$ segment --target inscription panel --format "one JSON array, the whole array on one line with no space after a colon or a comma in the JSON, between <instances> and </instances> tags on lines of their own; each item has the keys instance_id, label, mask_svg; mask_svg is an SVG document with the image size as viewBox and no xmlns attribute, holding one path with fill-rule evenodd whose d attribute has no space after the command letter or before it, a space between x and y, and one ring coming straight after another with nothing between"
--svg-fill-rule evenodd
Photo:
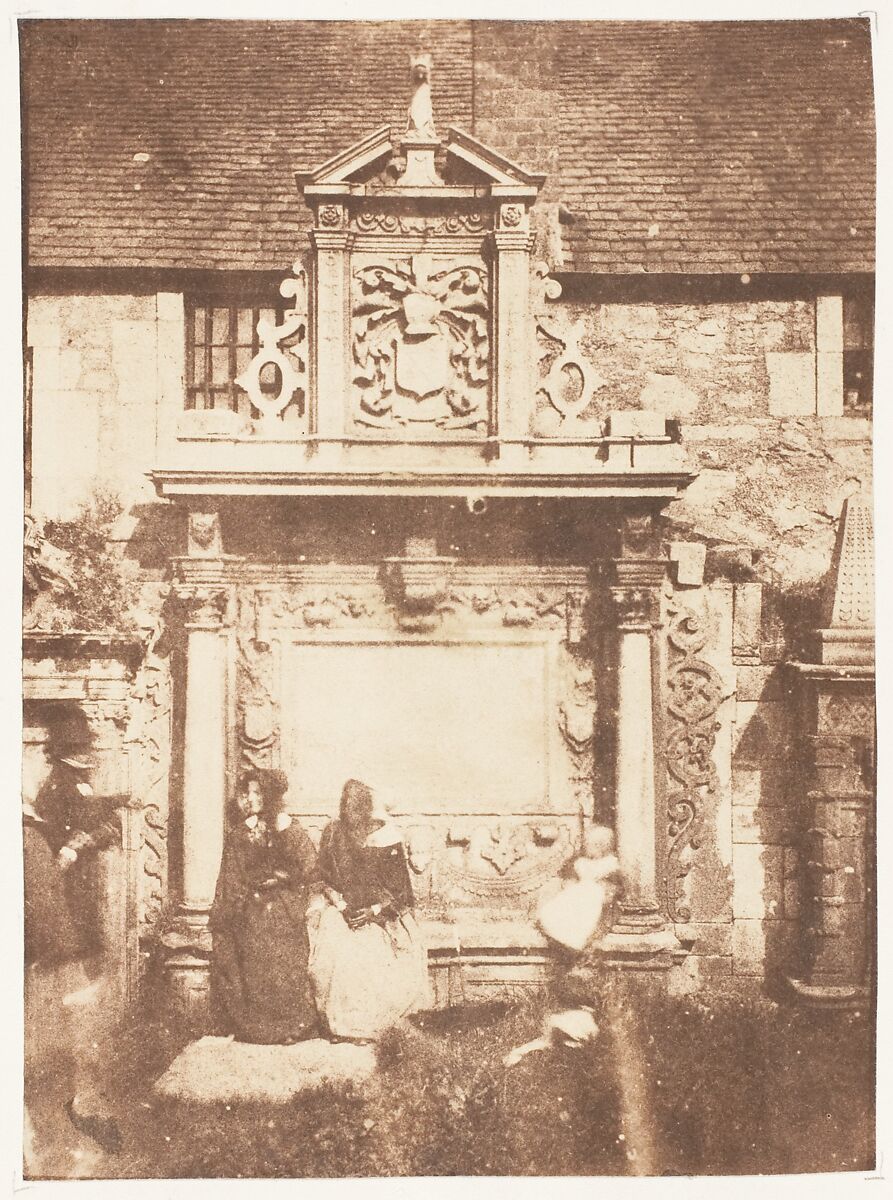
<instances>
[{"instance_id":1,"label":"inscription panel","mask_svg":"<svg viewBox=\"0 0 893 1200\"><path fill-rule=\"evenodd\" d=\"M541 812L550 809L548 690L548 657L546 644L448 645L432 644L284 643L282 650L282 764L292 781L291 801L301 812L335 811L344 779L353 776L368 780L401 813L502 813Z\"/></svg>"}]
</instances>

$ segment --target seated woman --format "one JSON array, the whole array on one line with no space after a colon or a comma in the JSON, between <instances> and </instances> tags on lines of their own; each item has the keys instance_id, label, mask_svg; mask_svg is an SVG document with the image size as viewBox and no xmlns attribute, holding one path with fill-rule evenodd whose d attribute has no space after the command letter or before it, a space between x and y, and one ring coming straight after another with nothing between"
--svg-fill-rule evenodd
<instances>
[{"instance_id":1,"label":"seated woman","mask_svg":"<svg viewBox=\"0 0 893 1200\"><path fill-rule=\"evenodd\" d=\"M319 869L325 892L308 914L311 943L310 972L319 1012L334 1040L370 1041L376 1039L385 1029L428 1003L427 957L413 913L414 899L401 836L374 802L370 788L355 780L348 780L343 789L339 817L324 830L320 844Z\"/></svg>"},{"instance_id":2,"label":"seated woman","mask_svg":"<svg viewBox=\"0 0 893 1200\"><path fill-rule=\"evenodd\" d=\"M259 770L243 775L238 793L242 818L227 837L210 922L213 937L212 994L228 1031L246 1043L286 1044L317 1035L317 1020L309 983L306 909L318 876L316 855L312 842L296 820L281 810L289 782L282 771Z\"/></svg>"}]
</instances>

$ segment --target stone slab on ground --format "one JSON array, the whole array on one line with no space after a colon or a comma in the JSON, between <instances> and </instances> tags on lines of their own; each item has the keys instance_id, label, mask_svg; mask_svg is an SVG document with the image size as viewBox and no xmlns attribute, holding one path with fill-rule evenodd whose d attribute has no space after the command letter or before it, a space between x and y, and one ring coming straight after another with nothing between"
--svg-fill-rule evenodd
<instances>
[{"instance_id":1,"label":"stone slab on ground","mask_svg":"<svg viewBox=\"0 0 893 1200\"><path fill-rule=\"evenodd\" d=\"M365 1081L374 1073L376 1066L375 1047L344 1043L334 1044L320 1038L289 1045L262 1045L236 1042L233 1038L206 1036L188 1045L153 1086L157 1094L169 1098L202 1103L255 1102L285 1103L299 1093L327 1084Z\"/></svg>"}]
</instances>

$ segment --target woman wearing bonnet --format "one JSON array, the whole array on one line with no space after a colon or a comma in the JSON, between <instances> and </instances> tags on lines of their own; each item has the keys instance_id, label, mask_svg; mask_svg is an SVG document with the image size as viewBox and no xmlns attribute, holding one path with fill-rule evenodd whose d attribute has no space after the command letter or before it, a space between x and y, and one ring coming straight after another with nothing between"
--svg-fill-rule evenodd
<instances>
[{"instance_id":1,"label":"woman wearing bonnet","mask_svg":"<svg viewBox=\"0 0 893 1200\"><path fill-rule=\"evenodd\" d=\"M307 913L311 945L310 972L318 1009L334 1040L373 1041L387 1028L428 1003L427 956L413 913L414 898L401 834L367 785L349 779L342 792L339 817L322 832L318 864L324 892Z\"/></svg>"},{"instance_id":2,"label":"woman wearing bonnet","mask_svg":"<svg viewBox=\"0 0 893 1200\"><path fill-rule=\"evenodd\" d=\"M305 913L318 877L316 853L307 833L282 807L289 781L282 771L258 770L245 773L240 780L239 797L240 819L227 837L210 922L213 935L212 992L227 1028L239 1041L270 1044L288 1044L317 1035L317 1022L308 977L308 944Z\"/></svg>"}]
</instances>

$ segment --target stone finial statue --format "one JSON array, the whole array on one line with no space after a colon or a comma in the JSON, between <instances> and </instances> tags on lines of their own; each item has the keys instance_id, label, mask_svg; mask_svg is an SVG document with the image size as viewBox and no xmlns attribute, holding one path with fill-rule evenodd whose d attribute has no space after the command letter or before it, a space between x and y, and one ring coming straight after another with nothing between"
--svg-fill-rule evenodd
<instances>
[{"instance_id":1,"label":"stone finial statue","mask_svg":"<svg viewBox=\"0 0 893 1200\"><path fill-rule=\"evenodd\" d=\"M422 54L411 57L410 78L413 90L408 110L407 139L420 141L433 140L437 137L434 124L430 82L433 57L429 54Z\"/></svg>"}]
</instances>

